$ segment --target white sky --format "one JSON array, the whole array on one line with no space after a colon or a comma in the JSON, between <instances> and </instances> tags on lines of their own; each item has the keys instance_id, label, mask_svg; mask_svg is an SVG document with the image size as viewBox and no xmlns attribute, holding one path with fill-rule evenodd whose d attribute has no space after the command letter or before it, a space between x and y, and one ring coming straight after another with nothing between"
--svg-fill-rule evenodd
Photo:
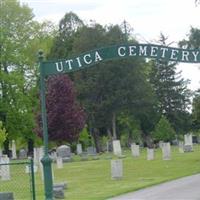
<instances>
[{"instance_id":1,"label":"white sky","mask_svg":"<svg viewBox=\"0 0 200 200\"><path fill-rule=\"evenodd\" d=\"M125 19L133 29L134 34L138 40L144 43L147 41L152 43L159 38L160 32L169 37L169 42L175 42L172 46L176 47L176 42L186 38L191 26L196 28L200 28L200 5L195 7L195 0L122 0L51 0L20 0L20 2L27 3L30 8L32 8L37 20L42 21L46 19L54 22L58 24L60 19L64 16L66 12L72 11L78 15L81 19L87 23L91 20L94 20L102 25L109 24L121 24ZM179 64L178 71L182 70L182 77L192 80L189 88L194 90L200 87L200 64Z\"/></svg>"}]
</instances>

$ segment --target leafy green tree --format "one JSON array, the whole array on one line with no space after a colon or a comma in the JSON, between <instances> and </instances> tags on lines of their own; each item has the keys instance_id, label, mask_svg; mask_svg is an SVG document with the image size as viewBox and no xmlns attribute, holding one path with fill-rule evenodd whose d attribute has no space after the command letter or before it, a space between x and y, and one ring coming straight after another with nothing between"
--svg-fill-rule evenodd
<instances>
[{"instance_id":1,"label":"leafy green tree","mask_svg":"<svg viewBox=\"0 0 200 200\"><path fill-rule=\"evenodd\" d=\"M1 120L0 122L0 148L1 148L3 144L6 139L7 135L6 130L3 126L3 124Z\"/></svg>"},{"instance_id":2,"label":"leafy green tree","mask_svg":"<svg viewBox=\"0 0 200 200\"><path fill-rule=\"evenodd\" d=\"M88 132L87 127L85 126L80 133L79 141L83 146L83 148L85 148L91 145L92 144L91 137Z\"/></svg>"},{"instance_id":3,"label":"leafy green tree","mask_svg":"<svg viewBox=\"0 0 200 200\"><path fill-rule=\"evenodd\" d=\"M173 140L175 137L175 132L173 128L165 116L161 116L161 117L158 123L157 123L153 132L153 137L157 142L160 141L168 142Z\"/></svg>"},{"instance_id":4,"label":"leafy green tree","mask_svg":"<svg viewBox=\"0 0 200 200\"><path fill-rule=\"evenodd\" d=\"M0 46L1 50L0 69L0 118L9 134L4 144L6 152L8 152L9 144L9 140L18 138L19 137L23 138L27 141L35 138L33 131L34 123L34 115L33 108L37 102L36 97L37 76L38 76L36 61L36 54L39 48L47 47L46 42L50 42L50 36L45 34L50 31L49 30L46 23L42 24L42 25L32 19L34 16L31 9L26 5L22 5L16 0L11 1L7 0L2 0L0 8L1 17L0 18L1 29Z\"/></svg>"},{"instance_id":5,"label":"leafy green tree","mask_svg":"<svg viewBox=\"0 0 200 200\"><path fill-rule=\"evenodd\" d=\"M185 48L189 48L193 49L198 48L200 47L200 29L198 28L191 27L190 30L189 34L188 35L188 39L185 39L179 42L179 46L183 48L183 47Z\"/></svg>"},{"instance_id":6,"label":"leafy green tree","mask_svg":"<svg viewBox=\"0 0 200 200\"><path fill-rule=\"evenodd\" d=\"M146 67L146 63L144 59L138 58L134 58L132 59L125 59L114 61L109 61L105 63L100 63L93 67L70 74L70 77L74 80L78 93L79 100L84 106L87 113L87 117L88 131L92 134L97 150L100 149L99 144L99 137L108 133L109 136L116 138L120 136L119 132L118 118L121 112L125 112L126 113L131 112L142 120L145 119L141 124L144 129L151 124L151 129L153 124L149 113L153 113L152 110L155 106L153 98L151 86L147 80L148 79L145 67ZM76 55L92 49L98 48L109 45L120 44L124 42L124 34L118 25L111 25L103 27L95 22L89 25L79 25L77 29L74 30L67 29L68 36L59 34L57 39L55 41L49 57L56 58L62 58L76 54ZM128 41L125 42L136 43L136 40ZM56 41L65 41L58 44ZM65 23L69 23L68 19ZM70 42L66 41L70 38ZM67 48L69 44L71 48ZM150 124L146 122L150 120ZM132 37L126 37L127 39Z\"/></svg>"},{"instance_id":7,"label":"leafy green tree","mask_svg":"<svg viewBox=\"0 0 200 200\"><path fill-rule=\"evenodd\" d=\"M141 132L140 122L139 120L135 120L132 116L128 116L127 114L121 113L119 117L118 118L118 123L120 127L121 136L120 138L122 142L124 139L124 146L125 146L129 147L133 142L136 143L140 143L141 141Z\"/></svg>"},{"instance_id":8,"label":"leafy green tree","mask_svg":"<svg viewBox=\"0 0 200 200\"><path fill-rule=\"evenodd\" d=\"M190 115L187 109L189 109L191 92L187 88L188 80L184 80L181 76L181 72L176 72L176 63L162 60L152 61L152 69L151 76L150 80L154 89L156 96L158 100L158 111L161 115L165 115L170 122L174 128L178 133L183 133L190 129L191 121ZM166 45L167 39L162 33L161 35L160 41L162 45Z\"/></svg>"},{"instance_id":9,"label":"leafy green tree","mask_svg":"<svg viewBox=\"0 0 200 200\"><path fill-rule=\"evenodd\" d=\"M83 27L84 23L83 22L75 13L71 12L67 13L66 13L64 17L60 20L59 25L59 29L54 40L54 42L50 52L48 55L49 60L50 59L55 58L65 58L72 54L72 52L74 37L80 28Z\"/></svg>"},{"instance_id":10,"label":"leafy green tree","mask_svg":"<svg viewBox=\"0 0 200 200\"><path fill-rule=\"evenodd\" d=\"M197 48L197 49L200 48L200 29L198 28L191 27L190 30L189 35L188 33L188 38L183 40L179 42L179 46L183 48L188 48L192 49ZM198 131L196 130L200 129L200 119L199 115L200 111L200 104L199 106L200 98L200 89L196 90L198 91L194 91L194 96L192 106L192 127L194 131Z\"/></svg>"},{"instance_id":11,"label":"leafy green tree","mask_svg":"<svg viewBox=\"0 0 200 200\"><path fill-rule=\"evenodd\" d=\"M141 119L147 113L151 113L153 106L153 100L152 89L150 85L147 81L146 67L146 64L143 59L137 58L132 59L128 59L113 61L102 63L94 67L87 70L81 71L75 74L75 82L80 93L80 100L83 101L87 111L91 127L95 127L99 132L102 127L107 128L107 132L111 132L113 138L117 138L117 131L119 136L119 125L117 124L117 120L121 112L126 112L124 113L132 112L137 118L140 114ZM104 28L98 24L93 24L92 26L81 29L81 33L78 38L75 38L74 45L74 52L81 52L107 45L122 43L124 39L123 34L119 26L111 26ZM142 121L143 128L146 122ZM130 41L131 43L135 43L135 41ZM151 121L150 116L148 121ZM151 111L146 111L150 109Z\"/></svg>"},{"instance_id":12,"label":"leafy green tree","mask_svg":"<svg viewBox=\"0 0 200 200\"><path fill-rule=\"evenodd\" d=\"M195 95L194 100L193 98L192 109L193 124L193 128L195 131L200 130L200 90L198 90Z\"/></svg>"}]
</instances>

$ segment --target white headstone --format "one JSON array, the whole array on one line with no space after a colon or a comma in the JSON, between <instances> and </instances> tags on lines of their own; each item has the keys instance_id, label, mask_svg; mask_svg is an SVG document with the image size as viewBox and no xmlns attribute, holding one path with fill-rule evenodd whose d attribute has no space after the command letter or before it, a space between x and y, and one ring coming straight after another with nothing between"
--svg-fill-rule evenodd
<instances>
[{"instance_id":1,"label":"white headstone","mask_svg":"<svg viewBox=\"0 0 200 200\"><path fill-rule=\"evenodd\" d=\"M92 156L96 155L96 148L92 146L88 146L90 147L87 147L87 153L88 155L92 155Z\"/></svg>"},{"instance_id":2,"label":"white headstone","mask_svg":"<svg viewBox=\"0 0 200 200\"><path fill-rule=\"evenodd\" d=\"M123 160L121 159L117 160L111 160L111 175L112 179L121 179L123 176Z\"/></svg>"},{"instance_id":3,"label":"white headstone","mask_svg":"<svg viewBox=\"0 0 200 200\"><path fill-rule=\"evenodd\" d=\"M148 148L147 149L147 160L154 160L154 149L150 148L152 149Z\"/></svg>"},{"instance_id":4,"label":"white headstone","mask_svg":"<svg viewBox=\"0 0 200 200\"><path fill-rule=\"evenodd\" d=\"M44 180L43 167L41 160L43 158L44 154L44 149L45 148L41 147L39 149L38 147L39 155L39 167L41 174L42 180Z\"/></svg>"},{"instance_id":5,"label":"white headstone","mask_svg":"<svg viewBox=\"0 0 200 200\"><path fill-rule=\"evenodd\" d=\"M159 141L159 148L161 148L162 150L163 145L163 141Z\"/></svg>"},{"instance_id":6,"label":"white headstone","mask_svg":"<svg viewBox=\"0 0 200 200\"><path fill-rule=\"evenodd\" d=\"M57 158L57 154L54 150L52 153L51 151L50 158L51 158L53 162L55 162Z\"/></svg>"},{"instance_id":7,"label":"white headstone","mask_svg":"<svg viewBox=\"0 0 200 200\"><path fill-rule=\"evenodd\" d=\"M8 164L6 165L1 165L1 179L5 181L6 180L10 180L10 173L9 158L6 156L8 155L5 155L1 157L1 164Z\"/></svg>"},{"instance_id":8,"label":"white headstone","mask_svg":"<svg viewBox=\"0 0 200 200\"><path fill-rule=\"evenodd\" d=\"M56 160L58 170L59 169L63 168L63 161L61 157L57 157Z\"/></svg>"},{"instance_id":9,"label":"white headstone","mask_svg":"<svg viewBox=\"0 0 200 200\"><path fill-rule=\"evenodd\" d=\"M131 148L132 156L135 157L139 157L140 156L139 145L133 144L131 144Z\"/></svg>"},{"instance_id":10,"label":"white headstone","mask_svg":"<svg viewBox=\"0 0 200 200\"><path fill-rule=\"evenodd\" d=\"M57 154L57 156L64 158L69 157L71 157L71 150L70 146L64 145L59 146L56 150Z\"/></svg>"},{"instance_id":11,"label":"white headstone","mask_svg":"<svg viewBox=\"0 0 200 200\"><path fill-rule=\"evenodd\" d=\"M2 149L0 147L0 158L2 155Z\"/></svg>"},{"instance_id":12,"label":"white headstone","mask_svg":"<svg viewBox=\"0 0 200 200\"><path fill-rule=\"evenodd\" d=\"M120 140L113 140L113 151L114 155L121 156L122 154L121 145L120 144Z\"/></svg>"},{"instance_id":13,"label":"white headstone","mask_svg":"<svg viewBox=\"0 0 200 200\"><path fill-rule=\"evenodd\" d=\"M78 143L80 144L77 144L77 155L83 154L82 153L82 144Z\"/></svg>"},{"instance_id":14,"label":"white headstone","mask_svg":"<svg viewBox=\"0 0 200 200\"><path fill-rule=\"evenodd\" d=\"M179 153L184 153L184 143L181 141L180 140L178 144L179 146Z\"/></svg>"},{"instance_id":15,"label":"white headstone","mask_svg":"<svg viewBox=\"0 0 200 200\"><path fill-rule=\"evenodd\" d=\"M27 153L25 149L20 149L19 152L19 159L27 159Z\"/></svg>"},{"instance_id":16,"label":"white headstone","mask_svg":"<svg viewBox=\"0 0 200 200\"><path fill-rule=\"evenodd\" d=\"M185 146L186 145L193 145L192 140L192 134L188 134L184 135Z\"/></svg>"},{"instance_id":17,"label":"white headstone","mask_svg":"<svg viewBox=\"0 0 200 200\"><path fill-rule=\"evenodd\" d=\"M164 160L170 160L171 158L171 149L169 141L168 143L163 143L162 152L163 161Z\"/></svg>"},{"instance_id":18,"label":"white headstone","mask_svg":"<svg viewBox=\"0 0 200 200\"><path fill-rule=\"evenodd\" d=\"M109 141L107 141L106 144L106 151L108 154L109 150Z\"/></svg>"},{"instance_id":19,"label":"white headstone","mask_svg":"<svg viewBox=\"0 0 200 200\"><path fill-rule=\"evenodd\" d=\"M192 134L188 134L184 135L184 143L185 141L184 148L184 152L192 152L193 150L193 149Z\"/></svg>"},{"instance_id":20,"label":"white headstone","mask_svg":"<svg viewBox=\"0 0 200 200\"><path fill-rule=\"evenodd\" d=\"M30 165L26 165L25 168L25 173L30 173L31 171L30 167L32 167ZM34 173L36 173L38 168L35 164L34 166L33 170L34 168Z\"/></svg>"},{"instance_id":21,"label":"white headstone","mask_svg":"<svg viewBox=\"0 0 200 200\"><path fill-rule=\"evenodd\" d=\"M16 159L17 158L16 151L16 147L15 140L12 140L12 159Z\"/></svg>"},{"instance_id":22,"label":"white headstone","mask_svg":"<svg viewBox=\"0 0 200 200\"><path fill-rule=\"evenodd\" d=\"M34 163L35 165L39 165L39 153L38 148L34 148Z\"/></svg>"}]
</instances>

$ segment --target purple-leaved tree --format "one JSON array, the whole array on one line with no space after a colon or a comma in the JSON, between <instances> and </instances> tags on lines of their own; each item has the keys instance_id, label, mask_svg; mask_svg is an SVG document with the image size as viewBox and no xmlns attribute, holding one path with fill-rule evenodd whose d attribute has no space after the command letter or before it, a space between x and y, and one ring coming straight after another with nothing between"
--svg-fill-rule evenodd
<instances>
[{"instance_id":1,"label":"purple-leaved tree","mask_svg":"<svg viewBox=\"0 0 200 200\"><path fill-rule=\"evenodd\" d=\"M52 76L48 78L47 84L46 103L47 111L48 131L49 139L52 141L56 141L60 143L64 141L71 143L78 140L80 131L81 131L85 124L86 116L83 110L77 102L76 97L75 91L73 85L73 83L67 75L55 75L57 76ZM38 135L42 137L41 122L41 113L37 117L37 126L36 131Z\"/></svg>"}]
</instances>

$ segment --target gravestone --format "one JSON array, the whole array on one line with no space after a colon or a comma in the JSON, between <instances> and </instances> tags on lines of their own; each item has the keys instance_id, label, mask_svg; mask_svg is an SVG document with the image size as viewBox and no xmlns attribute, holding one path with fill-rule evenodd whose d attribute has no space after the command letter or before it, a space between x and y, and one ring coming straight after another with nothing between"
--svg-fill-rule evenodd
<instances>
[{"instance_id":1,"label":"gravestone","mask_svg":"<svg viewBox=\"0 0 200 200\"><path fill-rule=\"evenodd\" d=\"M58 147L56 151L57 152L57 156L62 158L63 162L66 162L71 161L71 150L69 146L65 145L62 145Z\"/></svg>"},{"instance_id":2,"label":"gravestone","mask_svg":"<svg viewBox=\"0 0 200 200\"><path fill-rule=\"evenodd\" d=\"M119 156L123 155L122 154L121 146L120 141L121 140L113 140L113 151L114 155Z\"/></svg>"},{"instance_id":3,"label":"gravestone","mask_svg":"<svg viewBox=\"0 0 200 200\"><path fill-rule=\"evenodd\" d=\"M12 140L12 159L17 159L16 151L16 147L15 140Z\"/></svg>"},{"instance_id":4,"label":"gravestone","mask_svg":"<svg viewBox=\"0 0 200 200\"><path fill-rule=\"evenodd\" d=\"M87 161L88 160L88 156L87 152L82 152L84 153L80 154L82 162L83 161Z\"/></svg>"},{"instance_id":5,"label":"gravestone","mask_svg":"<svg viewBox=\"0 0 200 200\"><path fill-rule=\"evenodd\" d=\"M34 162L35 165L39 165L39 153L38 148L34 148L34 152L33 156Z\"/></svg>"},{"instance_id":6,"label":"gravestone","mask_svg":"<svg viewBox=\"0 0 200 200\"><path fill-rule=\"evenodd\" d=\"M41 167L40 164L41 166L41 159L43 158L44 154L44 149L41 145L41 147L38 147L34 148L34 164Z\"/></svg>"},{"instance_id":7,"label":"gravestone","mask_svg":"<svg viewBox=\"0 0 200 200\"><path fill-rule=\"evenodd\" d=\"M56 160L58 170L59 169L63 168L63 161L61 157L57 157Z\"/></svg>"},{"instance_id":8,"label":"gravestone","mask_svg":"<svg viewBox=\"0 0 200 200\"><path fill-rule=\"evenodd\" d=\"M60 183L55 183L53 184L53 188L59 188L60 187L64 190L66 190L68 186L67 183L68 182L62 182Z\"/></svg>"},{"instance_id":9,"label":"gravestone","mask_svg":"<svg viewBox=\"0 0 200 200\"><path fill-rule=\"evenodd\" d=\"M184 152L192 152L193 150L193 149L192 134L188 134L184 135L184 143L185 141L184 148Z\"/></svg>"},{"instance_id":10,"label":"gravestone","mask_svg":"<svg viewBox=\"0 0 200 200\"><path fill-rule=\"evenodd\" d=\"M159 141L159 148L161 148L162 150L163 145L163 141Z\"/></svg>"},{"instance_id":11,"label":"gravestone","mask_svg":"<svg viewBox=\"0 0 200 200\"><path fill-rule=\"evenodd\" d=\"M131 144L131 148L132 156L135 157L139 157L140 153L139 149L139 145L133 144Z\"/></svg>"},{"instance_id":12,"label":"gravestone","mask_svg":"<svg viewBox=\"0 0 200 200\"><path fill-rule=\"evenodd\" d=\"M53 150L50 154L50 158L51 158L53 162L56 162L57 158L57 153L54 151Z\"/></svg>"},{"instance_id":13,"label":"gravestone","mask_svg":"<svg viewBox=\"0 0 200 200\"><path fill-rule=\"evenodd\" d=\"M64 199L65 198L64 194L64 190L60 187L58 188L53 188L53 197L56 199Z\"/></svg>"},{"instance_id":14,"label":"gravestone","mask_svg":"<svg viewBox=\"0 0 200 200\"><path fill-rule=\"evenodd\" d=\"M10 180L10 173L9 158L6 156L8 155L3 155L1 158L1 164L5 164L3 165L1 165L1 178L3 181Z\"/></svg>"},{"instance_id":15,"label":"gravestone","mask_svg":"<svg viewBox=\"0 0 200 200\"><path fill-rule=\"evenodd\" d=\"M163 145L162 150L162 156L163 160L170 160L171 158L171 149L170 144L168 141L167 143L163 143L162 147Z\"/></svg>"},{"instance_id":16,"label":"gravestone","mask_svg":"<svg viewBox=\"0 0 200 200\"><path fill-rule=\"evenodd\" d=\"M154 149L151 148L147 148L147 160L154 160Z\"/></svg>"},{"instance_id":17,"label":"gravestone","mask_svg":"<svg viewBox=\"0 0 200 200\"><path fill-rule=\"evenodd\" d=\"M30 172L31 174L31 166L30 165L26 165L25 168L25 173L29 174ZM38 169L38 168L35 164L33 168L34 169L34 173L36 173Z\"/></svg>"},{"instance_id":18,"label":"gravestone","mask_svg":"<svg viewBox=\"0 0 200 200\"><path fill-rule=\"evenodd\" d=\"M197 143L200 144L200 136L197 136Z\"/></svg>"},{"instance_id":19,"label":"gravestone","mask_svg":"<svg viewBox=\"0 0 200 200\"><path fill-rule=\"evenodd\" d=\"M77 155L83 154L82 153L82 144L77 144L76 149Z\"/></svg>"},{"instance_id":20,"label":"gravestone","mask_svg":"<svg viewBox=\"0 0 200 200\"><path fill-rule=\"evenodd\" d=\"M14 200L13 192L0 192L0 200Z\"/></svg>"},{"instance_id":21,"label":"gravestone","mask_svg":"<svg viewBox=\"0 0 200 200\"><path fill-rule=\"evenodd\" d=\"M0 158L2 155L2 149L0 147Z\"/></svg>"},{"instance_id":22,"label":"gravestone","mask_svg":"<svg viewBox=\"0 0 200 200\"><path fill-rule=\"evenodd\" d=\"M37 157L38 161L38 164L41 175L41 179L44 180L44 178L43 165L41 161L44 156L44 148L42 147L41 147L37 148L38 153L37 151L38 155L37 154L38 158Z\"/></svg>"},{"instance_id":23,"label":"gravestone","mask_svg":"<svg viewBox=\"0 0 200 200\"><path fill-rule=\"evenodd\" d=\"M87 148L87 153L88 155L92 155L92 156L96 155L96 148L92 146L91 146Z\"/></svg>"},{"instance_id":24,"label":"gravestone","mask_svg":"<svg viewBox=\"0 0 200 200\"><path fill-rule=\"evenodd\" d=\"M106 149L107 153L110 152L114 151L113 150L112 140L111 142L110 140L106 142Z\"/></svg>"},{"instance_id":25,"label":"gravestone","mask_svg":"<svg viewBox=\"0 0 200 200\"><path fill-rule=\"evenodd\" d=\"M181 141L180 140L178 144L179 148L179 153L184 153L184 143Z\"/></svg>"},{"instance_id":26,"label":"gravestone","mask_svg":"<svg viewBox=\"0 0 200 200\"><path fill-rule=\"evenodd\" d=\"M19 159L27 159L27 153L25 149L20 149L19 152Z\"/></svg>"},{"instance_id":27,"label":"gravestone","mask_svg":"<svg viewBox=\"0 0 200 200\"><path fill-rule=\"evenodd\" d=\"M121 179L123 176L123 160L121 159L117 159L119 160L111 160L111 175L112 179Z\"/></svg>"}]
</instances>

